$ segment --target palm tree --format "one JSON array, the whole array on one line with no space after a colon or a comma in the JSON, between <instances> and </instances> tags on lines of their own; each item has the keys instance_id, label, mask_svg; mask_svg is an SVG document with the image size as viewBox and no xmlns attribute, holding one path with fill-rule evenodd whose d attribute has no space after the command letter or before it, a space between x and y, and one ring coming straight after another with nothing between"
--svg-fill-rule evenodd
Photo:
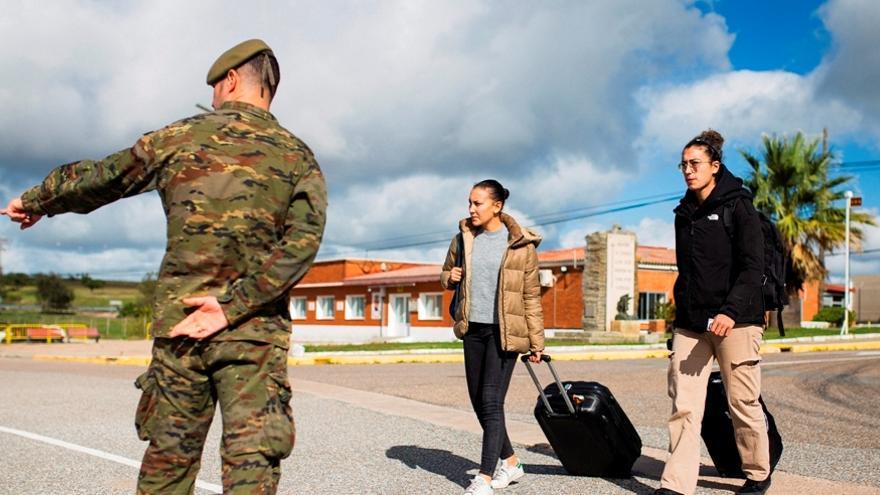
<instances>
[{"instance_id":1,"label":"palm tree","mask_svg":"<svg viewBox=\"0 0 880 495\"><path fill-rule=\"evenodd\" d=\"M845 241L845 211L843 186L851 180L852 176L827 177L833 158L833 153L819 149L819 139L809 141L799 132L792 138L763 136L763 162L745 150L739 151L752 169L745 183L754 194L754 206L769 216L776 224L792 263L788 287L793 293L801 288L805 281L823 281L827 272L821 254L842 247ZM851 212L851 242L855 250L859 248L863 233L858 225L876 225L873 216L863 212Z\"/></svg>"}]
</instances>

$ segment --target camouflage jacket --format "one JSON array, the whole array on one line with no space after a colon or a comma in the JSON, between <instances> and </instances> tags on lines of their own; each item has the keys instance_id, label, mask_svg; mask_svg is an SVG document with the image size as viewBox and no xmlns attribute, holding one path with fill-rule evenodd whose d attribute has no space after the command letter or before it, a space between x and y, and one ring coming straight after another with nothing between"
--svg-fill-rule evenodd
<instances>
[{"instance_id":1,"label":"camouflage jacket","mask_svg":"<svg viewBox=\"0 0 880 495\"><path fill-rule=\"evenodd\" d=\"M113 201L158 189L167 219L167 246L158 277L156 304L154 308L153 335L162 338L186 315L181 298L200 295L215 295L221 303L231 326L213 336L213 340L253 340L273 343L288 348L290 324L287 308L287 292L306 273L318 250L325 224L326 190L323 175L310 149L285 128L268 112L246 103L227 102L214 112L197 115L144 135L130 148L111 155L100 161L79 161L55 168L41 184L22 194L23 207L30 213L52 215L68 212L87 213Z\"/></svg>"}]
</instances>

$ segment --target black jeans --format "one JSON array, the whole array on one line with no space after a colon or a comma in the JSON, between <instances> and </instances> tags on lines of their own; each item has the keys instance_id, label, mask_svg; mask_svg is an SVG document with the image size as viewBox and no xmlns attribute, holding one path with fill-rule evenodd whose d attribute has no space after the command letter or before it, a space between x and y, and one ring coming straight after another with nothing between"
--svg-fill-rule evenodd
<instances>
[{"instance_id":1,"label":"black jeans","mask_svg":"<svg viewBox=\"0 0 880 495\"><path fill-rule=\"evenodd\" d=\"M506 459L514 454L506 429L503 406L518 354L510 352L503 352L500 345L500 331L498 325L468 322L468 331L463 338L466 378L471 402L483 430L482 451L480 467L480 473L489 476L493 476L498 459Z\"/></svg>"}]
</instances>

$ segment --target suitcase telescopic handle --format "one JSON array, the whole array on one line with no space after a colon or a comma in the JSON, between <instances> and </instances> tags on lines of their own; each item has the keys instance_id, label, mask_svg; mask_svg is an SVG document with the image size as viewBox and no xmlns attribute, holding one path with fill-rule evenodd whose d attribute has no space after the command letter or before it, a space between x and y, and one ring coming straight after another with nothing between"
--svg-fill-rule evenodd
<instances>
[{"instance_id":1,"label":"suitcase telescopic handle","mask_svg":"<svg viewBox=\"0 0 880 495\"><path fill-rule=\"evenodd\" d=\"M575 415L575 409L554 367L551 363L552 359L550 355L542 354L541 361L546 362L550 371L570 413ZM528 371L535 385L546 408L551 414L555 414L543 389L534 371L531 363L528 359L530 355L524 355L520 358L525 364Z\"/></svg>"}]
</instances>

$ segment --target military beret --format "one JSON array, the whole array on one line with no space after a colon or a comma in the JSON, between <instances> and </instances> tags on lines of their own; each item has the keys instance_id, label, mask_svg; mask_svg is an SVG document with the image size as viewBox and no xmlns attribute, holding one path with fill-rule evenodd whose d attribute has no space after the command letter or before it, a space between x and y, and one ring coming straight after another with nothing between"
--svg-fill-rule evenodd
<instances>
[{"instance_id":1,"label":"military beret","mask_svg":"<svg viewBox=\"0 0 880 495\"><path fill-rule=\"evenodd\" d=\"M238 44L220 55L208 71L206 80L208 85L212 86L225 77L228 71L236 68L246 62L254 56L265 51L272 53L271 49L264 41L257 39L251 39Z\"/></svg>"}]
</instances>

